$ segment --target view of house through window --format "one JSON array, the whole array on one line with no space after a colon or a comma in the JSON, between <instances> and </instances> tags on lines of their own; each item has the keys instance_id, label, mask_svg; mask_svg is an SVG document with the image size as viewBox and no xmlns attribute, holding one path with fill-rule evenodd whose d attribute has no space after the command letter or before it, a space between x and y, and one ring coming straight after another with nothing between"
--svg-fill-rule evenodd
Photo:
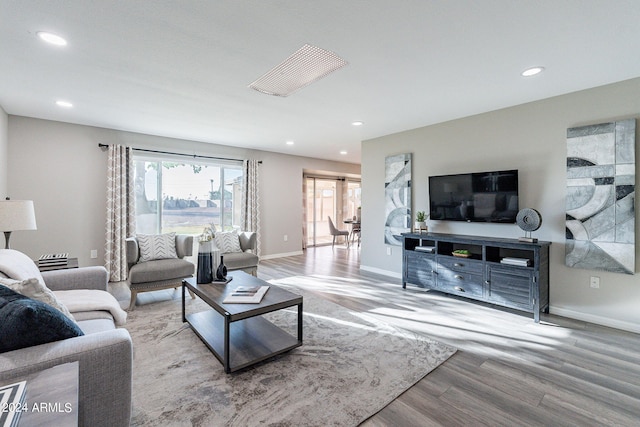
<instances>
[{"instance_id":1,"label":"view of house through window","mask_svg":"<svg viewBox=\"0 0 640 427\"><path fill-rule=\"evenodd\" d=\"M172 161L151 159L135 155L136 232L142 234L154 234L172 232L196 235L201 233L206 225L215 224L217 230L227 230L240 227L241 215L240 208L242 177L243 172L240 162L236 165L209 163L201 161L186 162L181 159Z\"/></svg>"}]
</instances>

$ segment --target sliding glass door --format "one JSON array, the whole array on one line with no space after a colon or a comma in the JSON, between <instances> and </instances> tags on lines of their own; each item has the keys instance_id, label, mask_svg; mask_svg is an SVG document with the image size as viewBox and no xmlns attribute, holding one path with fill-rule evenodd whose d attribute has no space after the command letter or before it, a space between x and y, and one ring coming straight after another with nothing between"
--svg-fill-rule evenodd
<instances>
[{"instance_id":1,"label":"sliding glass door","mask_svg":"<svg viewBox=\"0 0 640 427\"><path fill-rule=\"evenodd\" d=\"M338 199L337 195L338 181L334 179L325 179L309 177L305 179L307 199L306 202L307 224L307 246L314 246L327 244L331 244L332 240L332 236L329 229L328 218L330 216L333 222L339 227L337 223L337 203Z\"/></svg>"}]
</instances>

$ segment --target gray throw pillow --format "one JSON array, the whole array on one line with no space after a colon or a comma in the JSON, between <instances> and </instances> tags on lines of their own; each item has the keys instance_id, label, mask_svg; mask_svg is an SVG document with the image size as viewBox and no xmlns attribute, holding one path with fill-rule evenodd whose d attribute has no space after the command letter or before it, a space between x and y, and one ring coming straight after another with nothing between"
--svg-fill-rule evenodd
<instances>
[{"instance_id":1,"label":"gray throw pillow","mask_svg":"<svg viewBox=\"0 0 640 427\"><path fill-rule=\"evenodd\" d=\"M242 252L237 231L233 230L228 232L216 232L214 239L216 246L220 251L222 253L231 253Z\"/></svg>"},{"instance_id":2,"label":"gray throw pillow","mask_svg":"<svg viewBox=\"0 0 640 427\"><path fill-rule=\"evenodd\" d=\"M139 234L136 236L140 250L140 257L139 262L144 262L153 260L177 258L175 242L175 232L157 235L147 235Z\"/></svg>"}]
</instances>

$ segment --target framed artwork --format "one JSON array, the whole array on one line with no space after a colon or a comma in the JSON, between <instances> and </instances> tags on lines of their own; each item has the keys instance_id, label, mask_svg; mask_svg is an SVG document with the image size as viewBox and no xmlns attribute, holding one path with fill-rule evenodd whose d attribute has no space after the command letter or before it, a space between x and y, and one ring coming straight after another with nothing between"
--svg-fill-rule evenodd
<instances>
[{"instance_id":1,"label":"framed artwork","mask_svg":"<svg viewBox=\"0 0 640 427\"><path fill-rule=\"evenodd\" d=\"M411 165L412 153L386 157L385 162L385 219L384 238L385 244L395 245L399 246L403 243L400 233L411 231Z\"/></svg>"},{"instance_id":2,"label":"framed artwork","mask_svg":"<svg viewBox=\"0 0 640 427\"><path fill-rule=\"evenodd\" d=\"M565 264L570 267L600 270L630 274L635 274L635 213L634 209L635 189L635 138L636 120L631 119L621 121L571 128L567 132L567 175Z\"/></svg>"}]
</instances>

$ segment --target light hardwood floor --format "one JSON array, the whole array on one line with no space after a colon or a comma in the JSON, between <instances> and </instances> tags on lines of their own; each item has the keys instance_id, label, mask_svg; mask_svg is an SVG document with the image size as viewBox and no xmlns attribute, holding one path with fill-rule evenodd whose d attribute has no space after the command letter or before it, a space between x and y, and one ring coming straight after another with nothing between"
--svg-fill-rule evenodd
<instances>
[{"instance_id":1,"label":"light hardwood floor","mask_svg":"<svg viewBox=\"0 0 640 427\"><path fill-rule=\"evenodd\" d=\"M552 315L542 315L541 324L534 323L531 315L498 308L408 286L406 290L401 289L400 280L359 270L359 252L356 248L322 247L308 250L305 255L261 261L257 275L264 280L298 277L321 296L351 309L371 314L388 323L423 334L456 347L459 351L443 364L364 423L365 427L390 426L538 426L640 426L640 335Z\"/></svg>"}]
</instances>

